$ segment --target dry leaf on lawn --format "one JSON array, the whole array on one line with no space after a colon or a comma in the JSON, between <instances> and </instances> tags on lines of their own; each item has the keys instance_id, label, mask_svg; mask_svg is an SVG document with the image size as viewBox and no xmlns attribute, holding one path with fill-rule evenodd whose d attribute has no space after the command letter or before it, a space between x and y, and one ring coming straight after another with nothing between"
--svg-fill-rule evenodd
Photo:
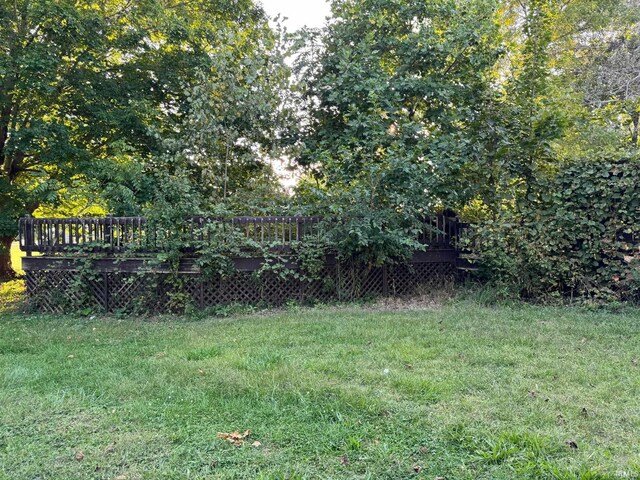
<instances>
[{"instance_id":1,"label":"dry leaf on lawn","mask_svg":"<svg viewBox=\"0 0 640 480\"><path fill-rule=\"evenodd\" d=\"M251 432L250 430L246 430L243 434L237 431L230 433L217 432L217 437L227 441L237 446L244 444L245 439L250 436Z\"/></svg>"}]
</instances>

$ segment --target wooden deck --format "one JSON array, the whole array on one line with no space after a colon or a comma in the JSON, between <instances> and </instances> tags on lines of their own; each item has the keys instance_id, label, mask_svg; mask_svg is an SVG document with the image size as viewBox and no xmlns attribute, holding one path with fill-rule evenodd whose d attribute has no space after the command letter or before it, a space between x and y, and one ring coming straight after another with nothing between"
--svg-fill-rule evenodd
<instances>
[{"instance_id":1,"label":"wooden deck","mask_svg":"<svg viewBox=\"0 0 640 480\"><path fill-rule=\"evenodd\" d=\"M295 273L301 271L291 246L311 235L318 235L324 223L320 217L238 217L224 220L196 217L188 220L175 231L168 232L150 228L148 221L141 217L67 218L25 218L20 221L20 247L27 255L22 262L26 273L28 297L39 310L47 312L71 311L81 306L108 311L131 311L143 305L143 310L158 312L179 310L187 304L200 308L237 303L250 304L261 303L277 305L293 300L300 302L337 300L379 295L400 295L411 293L420 285L435 288L452 281L462 263L457 246L460 233L467 226L452 217L438 216L426 219L418 240L424 244L424 251L416 251L410 260L404 264L354 270L339 264L334 255L326 255L321 278L305 279ZM197 250L188 246L215 240L210 234L211 226L225 233L240 235L277 253L287 274L256 274L270 259L252 254L230 258L235 272L223 277L211 278L204 276L198 266ZM177 268L156 259L166 239L178 235L187 245Z\"/></svg>"}]
</instances>

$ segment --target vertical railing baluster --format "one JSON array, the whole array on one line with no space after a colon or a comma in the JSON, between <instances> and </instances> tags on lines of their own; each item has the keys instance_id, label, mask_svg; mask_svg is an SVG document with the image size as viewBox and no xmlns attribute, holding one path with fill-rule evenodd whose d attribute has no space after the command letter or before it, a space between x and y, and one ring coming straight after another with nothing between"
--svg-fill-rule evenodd
<instances>
[{"instance_id":1,"label":"vertical railing baluster","mask_svg":"<svg viewBox=\"0 0 640 480\"><path fill-rule=\"evenodd\" d=\"M58 226L59 222L56 218L53 221L53 236L54 234L52 246L54 250L52 251L57 251L59 244L59 228Z\"/></svg>"},{"instance_id":2,"label":"vertical railing baluster","mask_svg":"<svg viewBox=\"0 0 640 480\"><path fill-rule=\"evenodd\" d=\"M29 215L25 220L23 224L25 228L25 232L26 254L28 257L32 256L34 235L33 228L33 218Z\"/></svg>"},{"instance_id":3,"label":"vertical railing baluster","mask_svg":"<svg viewBox=\"0 0 640 480\"><path fill-rule=\"evenodd\" d=\"M51 251L52 241L52 234L53 236L52 229L52 220L48 220L47 223L47 251L49 252Z\"/></svg>"}]
</instances>

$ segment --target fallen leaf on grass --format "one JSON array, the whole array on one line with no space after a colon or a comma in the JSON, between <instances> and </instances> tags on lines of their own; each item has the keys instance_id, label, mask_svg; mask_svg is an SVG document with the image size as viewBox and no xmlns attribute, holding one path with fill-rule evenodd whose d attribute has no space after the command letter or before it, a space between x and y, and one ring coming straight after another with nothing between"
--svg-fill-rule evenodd
<instances>
[{"instance_id":1,"label":"fallen leaf on grass","mask_svg":"<svg viewBox=\"0 0 640 480\"><path fill-rule=\"evenodd\" d=\"M253 447L258 448L262 446L261 442L258 441L254 441L251 445Z\"/></svg>"},{"instance_id":2,"label":"fallen leaf on grass","mask_svg":"<svg viewBox=\"0 0 640 480\"><path fill-rule=\"evenodd\" d=\"M237 446L244 444L245 439L251 435L251 430L247 430L243 433L236 431L229 433L218 432L217 437L227 441Z\"/></svg>"}]
</instances>

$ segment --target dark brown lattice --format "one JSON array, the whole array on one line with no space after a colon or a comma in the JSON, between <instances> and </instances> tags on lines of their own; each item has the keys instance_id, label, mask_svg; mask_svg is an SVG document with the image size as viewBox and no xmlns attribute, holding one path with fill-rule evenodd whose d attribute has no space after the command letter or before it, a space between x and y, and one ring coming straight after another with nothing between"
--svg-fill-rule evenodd
<instances>
[{"instance_id":1,"label":"dark brown lattice","mask_svg":"<svg viewBox=\"0 0 640 480\"><path fill-rule=\"evenodd\" d=\"M26 280L28 298L33 306L40 311L50 313L61 313L65 311L76 311L85 309L100 310L106 310L107 287L105 281L105 276L101 274L94 277L83 276L74 271L62 270L27 271Z\"/></svg>"},{"instance_id":2,"label":"dark brown lattice","mask_svg":"<svg viewBox=\"0 0 640 480\"><path fill-rule=\"evenodd\" d=\"M302 281L302 302L312 302L319 301L321 302L333 300L337 298L337 269L334 267L326 267L322 273L319 279L307 280Z\"/></svg>"},{"instance_id":3,"label":"dark brown lattice","mask_svg":"<svg viewBox=\"0 0 640 480\"><path fill-rule=\"evenodd\" d=\"M122 273L118 272L109 274L108 278L109 302L109 311L130 311L135 310L138 304L141 309L148 301L148 294L145 292L150 289L145 283L144 276L134 273Z\"/></svg>"},{"instance_id":4,"label":"dark brown lattice","mask_svg":"<svg viewBox=\"0 0 640 480\"><path fill-rule=\"evenodd\" d=\"M302 302L345 300L370 296L411 294L420 286L427 289L436 288L453 281L456 271L454 263L417 263L374 269L326 266L321 278L312 280L296 278L292 276L282 277L274 273L266 273L259 277L252 272L240 271L224 278L210 279L193 272L175 274L140 272L105 272L89 276L70 270L37 270L27 272L27 292L31 301L40 311L55 313L91 308L107 311L142 312L180 312L189 306L200 308L229 304L259 304L281 305L292 300Z\"/></svg>"},{"instance_id":5,"label":"dark brown lattice","mask_svg":"<svg viewBox=\"0 0 640 480\"><path fill-rule=\"evenodd\" d=\"M450 263L412 263L414 264L398 265L388 269L389 295L405 295L414 293L417 287L430 288L439 288L452 281L456 270L454 265Z\"/></svg>"}]
</instances>

